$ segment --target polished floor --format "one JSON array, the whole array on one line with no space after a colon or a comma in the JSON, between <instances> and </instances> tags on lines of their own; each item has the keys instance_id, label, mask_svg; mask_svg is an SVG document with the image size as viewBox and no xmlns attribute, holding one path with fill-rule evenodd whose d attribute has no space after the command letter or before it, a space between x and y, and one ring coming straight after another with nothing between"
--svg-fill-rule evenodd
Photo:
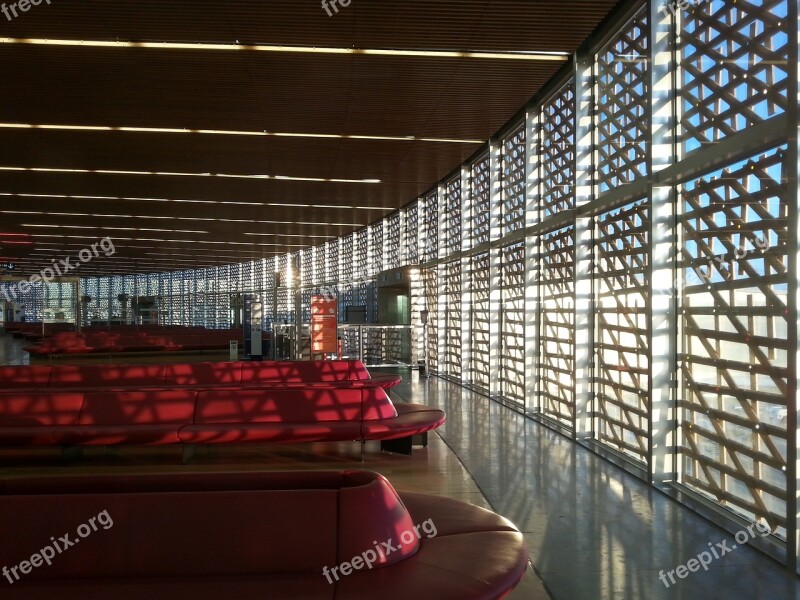
<instances>
[{"instance_id":1,"label":"polished floor","mask_svg":"<svg viewBox=\"0 0 800 600\"><path fill-rule=\"evenodd\" d=\"M648 485L564 437L507 408L449 382L436 378L413 380L400 385L396 393L408 400L440 407L447 412L447 422L437 433L461 461L495 511L511 519L526 535L534 567L554 600L694 600L746 598L750 600L800 599L800 579L763 554L744 545L710 563L707 571L690 572L683 580L673 575L674 585L664 574L668 587L659 579L660 572L674 570L707 549L709 544L728 540L727 548L734 547L733 536Z\"/></svg>"},{"instance_id":2,"label":"polished floor","mask_svg":"<svg viewBox=\"0 0 800 600\"><path fill-rule=\"evenodd\" d=\"M377 445L368 444L365 462L361 462L358 444L318 444L283 446L241 446L200 453L191 465L181 465L179 449L149 448L88 452L83 460L64 468L53 451L27 455L0 453L0 477L42 472L79 473L162 471L365 468L385 474L397 488L439 494L489 507L511 519L526 534L533 566L510 600L626 600L747 598L753 600L800 599L800 579L754 549L743 546L711 563L707 572L700 570L665 586L658 574L676 569L708 548L708 544L731 539L731 535L644 483L560 435L484 397L438 378L420 379L417 373L404 372L405 381L392 392L396 399L441 406L448 414L447 422L431 437L428 449L415 449L412 458L379 453ZM18 341L0 335L0 364L24 364L28 360Z\"/></svg>"}]
</instances>

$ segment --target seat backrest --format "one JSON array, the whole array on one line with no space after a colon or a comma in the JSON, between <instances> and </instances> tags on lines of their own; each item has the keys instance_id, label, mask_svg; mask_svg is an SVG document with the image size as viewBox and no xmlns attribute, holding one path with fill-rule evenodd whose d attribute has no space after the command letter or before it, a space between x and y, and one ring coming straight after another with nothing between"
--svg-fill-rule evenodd
<instances>
[{"instance_id":1,"label":"seat backrest","mask_svg":"<svg viewBox=\"0 0 800 600\"><path fill-rule=\"evenodd\" d=\"M347 381L355 378L352 368L352 361L270 361L247 363L243 363L242 372L242 383L256 383L260 381L277 381L290 383L297 382L328 382Z\"/></svg>"},{"instance_id":2,"label":"seat backrest","mask_svg":"<svg viewBox=\"0 0 800 600\"><path fill-rule=\"evenodd\" d=\"M362 389L314 387L310 388L248 388L236 390L199 390L194 424L227 423L305 423L360 420L362 412Z\"/></svg>"},{"instance_id":3,"label":"seat backrest","mask_svg":"<svg viewBox=\"0 0 800 600\"><path fill-rule=\"evenodd\" d=\"M84 398L84 393L34 391L28 392L10 393L0 395L0 427L48 425L74 425L78 422Z\"/></svg>"},{"instance_id":4,"label":"seat backrest","mask_svg":"<svg viewBox=\"0 0 800 600\"><path fill-rule=\"evenodd\" d=\"M45 365L28 365L24 366L6 366L0 367L0 389L29 388L39 388L47 386L51 375L51 366Z\"/></svg>"},{"instance_id":5,"label":"seat backrest","mask_svg":"<svg viewBox=\"0 0 800 600\"><path fill-rule=\"evenodd\" d=\"M154 425L178 425L190 423L194 412L197 392L192 390L178 390L163 389L159 390L133 391L100 391L86 393L78 424L83 425L103 425L116 426L149 424Z\"/></svg>"},{"instance_id":6,"label":"seat backrest","mask_svg":"<svg viewBox=\"0 0 800 600\"><path fill-rule=\"evenodd\" d=\"M372 386L366 385L359 388L362 392L363 404L363 420L369 420L384 419L397 417L397 412L392 402L384 389L378 386Z\"/></svg>"},{"instance_id":7,"label":"seat backrest","mask_svg":"<svg viewBox=\"0 0 800 600\"><path fill-rule=\"evenodd\" d=\"M235 362L219 363L191 363L166 365L164 379L166 385L202 385L231 384L238 385L241 381L241 363Z\"/></svg>"},{"instance_id":8,"label":"seat backrest","mask_svg":"<svg viewBox=\"0 0 800 600\"><path fill-rule=\"evenodd\" d=\"M373 549L374 564L384 566L396 563L416 553L420 546L411 517L391 484L379 474L365 471L283 473L222 473L141 474L64 478L33 478L29 484L17 477L0 482L0 513L16 517L0 520L0 564L13 565L29 559L56 533L69 530L81 543L58 555L49 566L34 569L24 577L26 581L102 578L173 577L280 574L307 575L324 581L322 571ZM393 552L381 556L379 542L391 541Z\"/></svg>"}]
</instances>

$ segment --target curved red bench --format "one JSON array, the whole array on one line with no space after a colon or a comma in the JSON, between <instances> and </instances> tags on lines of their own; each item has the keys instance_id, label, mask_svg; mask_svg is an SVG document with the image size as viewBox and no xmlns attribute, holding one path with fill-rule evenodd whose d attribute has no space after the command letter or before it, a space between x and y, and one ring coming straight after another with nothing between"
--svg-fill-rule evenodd
<instances>
[{"instance_id":1,"label":"curved red bench","mask_svg":"<svg viewBox=\"0 0 800 600\"><path fill-rule=\"evenodd\" d=\"M0 367L0 390L38 388L61 389L123 387L154 387L235 385L240 386L262 385L266 383L288 384L365 382L387 388L397 385L402 379L399 375L380 375L373 377L360 361L333 361L206 362L202 363L157 364L129 365L31 365L11 367Z\"/></svg>"},{"instance_id":2,"label":"curved red bench","mask_svg":"<svg viewBox=\"0 0 800 600\"><path fill-rule=\"evenodd\" d=\"M320 385L312 388L280 388L201 389L102 390L85 392L63 390L19 391L0 394L0 446L57 446L197 444L272 442L354 441L383 440L384 449L409 453L412 436L426 433L444 423L445 415L441 410L419 405L403 405L397 410L383 389L377 386L340 387ZM404 446L389 442L404 439Z\"/></svg>"},{"instance_id":3,"label":"curved red bench","mask_svg":"<svg viewBox=\"0 0 800 600\"><path fill-rule=\"evenodd\" d=\"M126 332L119 333L103 331L84 333L69 332L57 334L34 345L25 346L23 349L33 356L41 356L71 354L116 353L158 351L174 352L183 351L221 350L229 347L230 340L236 340L243 344L243 329L232 329L230 330L181 330Z\"/></svg>"},{"instance_id":4,"label":"curved red bench","mask_svg":"<svg viewBox=\"0 0 800 600\"><path fill-rule=\"evenodd\" d=\"M18 568L0 579L0 595L11 600L29 600L52 597L67 600L213 599L400 600L412 598L446 600L486 600L503 598L523 578L529 559L523 536L512 523L495 513L460 501L417 493L397 492L383 476L367 471L331 471L216 474L201 473L17 478L0 481L0 514L13 514L16 518L0 520L0 565ZM64 533L80 542L33 568L30 559ZM17 567L28 560L25 574Z\"/></svg>"}]
</instances>

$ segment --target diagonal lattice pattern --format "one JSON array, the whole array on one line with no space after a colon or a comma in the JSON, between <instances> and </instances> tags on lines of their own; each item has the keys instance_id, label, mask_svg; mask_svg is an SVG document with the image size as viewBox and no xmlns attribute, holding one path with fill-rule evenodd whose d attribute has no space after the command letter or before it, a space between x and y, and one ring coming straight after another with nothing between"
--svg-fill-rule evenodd
<instances>
[{"instance_id":1,"label":"diagonal lattice pattern","mask_svg":"<svg viewBox=\"0 0 800 600\"><path fill-rule=\"evenodd\" d=\"M596 76L596 96L595 100L597 149L597 159L596 168L599 191L603 192L647 175L647 146L649 123L649 45L648 22L646 12L643 8L596 56L595 62Z\"/></svg>"},{"instance_id":2,"label":"diagonal lattice pattern","mask_svg":"<svg viewBox=\"0 0 800 600\"><path fill-rule=\"evenodd\" d=\"M501 270L500 349L500 393L503 399L510 402L520 409L524 409L525 399L525 243L521 242L500 249Z\"/></svg>"},{"instance_id":3,"label":"diagonal lattice pattern","mask_svg":"<svg viewBox=\"0 0 800 600\"><path fill-rule=\"evenodd\" d=\"M447 181L445 185L445 194L443 208L443 233L442 248L447 256L460 250L461 246L461 229L462 207L461 180L459 175Z\"/></svg>"},{"instance_id":4,"label":"diagonal lattice pattern","mask_svg":"<svg viewBox=\"0 0 800 600\"><path fill-rule=\"evenodd\" d=\"M406 264L410 265L417 264L420 260L418 239L419 231L419 214L418 203L415 203L406 209L405 218L405 248Z\"/></svg>"},{"instance_id":5,"label":"diagonal lattice pattern","mask_svg":"<svg viewBox=\"0 0 800 600\"><path fill-rule=\"evenodd\" d=\"M537 361L538 382L537 386L542 413L572 429L575 413L574 361L575 349L574 315L575 269L575 228L570 226L544 234L541 239L539 342Z\"/></svg>"},{"instance_id":6,"label":"diagonal lattice pattern","mask_svg":"<svg viewBox=\"0 0 800 600\"><path fill-rule=\"evenodd\" d=\"M488 252L472 256L469 260L470 304L471 308L470 319L470 333L471 347L468 382L484 391L488 391L490 386L489 375L490 325L490 258Z\"/></svg>"},{"instance_id":7,"label":"diagonal lattice pattern","mask_svg":"<svg viewBox=\"0 0 800 600\"><path fill-rule=\"evenodd\" d=\"M501 235L505 235L521 228L525 223L525 162L526 152L525 148L526 136L525 124L523 123L504 139L502 143L502 180L501 189L502 193L501 214Z\"/></svg>"},{"instance_id":8,"label":"diagonal lattice pattern","mask_svg":"<svg viewBox=\"0 0 800 600\"><path fill-rule=\"evenodd\" d=\"M683 456L682 475L685 483L750 519L766 518L773 530L781 531L786 523L786 398L788 382L787 264L788 200L785 168L786 150L783 146L686 183L680 190L681 272L682 276L681 319L682 363L680 396Z\"/></svg>"},{"instance_id":9,"label":"diagonal lattice pattern","mask_svg":"<svg viewBox=\"0 0 800 600\"><path fill-rule=\"evenodd\" d=\"M341 268L340 272L342 281L347 282L352 281L354 277L353 268L354 246L354 235L350 234L342 238L340 251L341 255Z\"/></svg>"},{"instance_id":10,"label":"diagonal lattice pattern","mask_svg":"<svg viewBox=\"0 0 800 600\"><path fill-rule=\"evenodd\" d=\"M422 217L421 230L422 234L421 238L420 257L420 262L426 262L434 260L438 257L439 243L439 235L438 226L439 214L437 194L435 192L426 196L422 205Z\"/></svg>"},{"instance_id":11,"label":"diagonal lattice pattern","mask_svg":"<svg viewBox=\"0 0 800 600\"><path fill-rule=\"evenodd\" d=\"M353 235L353 279L364 279L370 276L370 266L368 257L369 239L369 232L366 227L357 231Z\"/></svg>"},{"instance_id":12,"label":"diagonal lattice pattern","mask_svg":"<svg viewBox=\"0 0 800 600\"><path fill-rule=\"evenodd\" d=\"M542 107L542 138L540 144L540 151L542 163L541 209L545 218L575 207L575 97L574 92L575 82L573 78Z\"/></svg>"},{"instance_id":13,"label":"diagonal lattice pattern","mask_svg":"<svg viewBox=\"0 0 800 600\"><path fill-rule=\"evenodd\" d=\"M301 266L300 268L302 286L308 286L313 283L314 273L313 247L304 249L300 253Z\"/></svg>"},{"instance_id":14,"label":"diagonal lattice pattern","mask_svg":"<svg viewBox=\"0 0 800 600\"><path fill-rule=\"evenodd\" d=\"M369 228L371 250L369 275L374 276L384 270L384 221L380 221Z\"/></svg>"},{"instance_id":15,"label":"diagonal lattice pattern","mask_svg":"<svg viewBox=\"0 0 800 600\"><path fill-rule=\"evenodd\" d=\"M313 284L318 285L325 281L325 255L326 245L319 245L314 247L313 259L314 263L312 279L313 279Z\"/></svg>"},{"instance_id":16,"label":"diagonal lattice pattern","mask_svg":"<svg viewBox=\"0 0 800 600\"><path fill-rule=\"evenodd\" d=\"M736 2L711 0L681 12L679 46L681 82L677 89L680 100L680 135L684 152L688 153L706 144L713 143L787 110L789 27L787 0L740 0Z\"/></svg>"},{"instance_id":17,"label":"diagonal lattice pattern","mask_svg":"<svg viewBox=\"0 0 800 600\"><path fill-rule=\"evenodd\" d=\"M462 317L461 294L461 264L458 259L445 264L440 269L441 278L439 299L440 305L440 313L443 319L444 331L444 353L442 357L441 371L446 374L459 379L461 375L461 321Z\"/></svg>"},{"instance_id":18,"label":"diagonal lattice pattern","mask_svg":"<svg viewBox=\"0 0 800 600\"><path fill-rule=\"evenodd\" d=\"M340 250L339 239L326 244L326 264L324 281L329 282L335 282L339 281L339 270L340 266L339 261L339 254Z\"/></svg>"},{"instance_id":19,"label":"diagonal lattice pattern","mask_svg":"<svg viewBox=\"0 0 800 600\"><path fill-rule=\"evenodd\" d=\"M490 194L491 188L489 171L490 165L488 155L471 164L470 170L470 178L472 190L471 233L471 245L475 246L490 241Z\"/></svg>"},{"instance_id":20,"label":"diagonal lattice pattern","mask_svg":"<svg viewBox=\"0 0 800 600\"><path fill-rule=\"evenodd\" d=\"M438 371L439 367L438 336L438 326L439 322L438 305L438 267L424 268L421 275L423 291L428 312L428 320L425 326L425 338L424 342L429 366L433 371Z\"/></svg>"},{"instance_id":21,"label":"diagonal lattice pattern","mask_svg":"<svg viewBox=\"0 0 800 600\"><path fill-rule=\"evenodd\" d=\"M595 255L597 278L595 289L595 403L596 435L600 442L622 452L643 463L647 460L649 448L649 414L650 406L648 392L649 363L648 320L649 283L647 279L649 245L648 241L649 211L646 201L636 201L598 215L595 234Z\"/></svg>"},{"instance_id":22,"label":"diagonal lattice pattern","mask_svg":"<svg viewBox=\"0 0 800 600\"><path fill-rule=\"evenodd\" d=\"M401 216L398 211L386 219L385 237L386 235L385 254L386 262L385 269L398 269L401 265L400 249L401 243Z\"/></svg>"}]
</instances>

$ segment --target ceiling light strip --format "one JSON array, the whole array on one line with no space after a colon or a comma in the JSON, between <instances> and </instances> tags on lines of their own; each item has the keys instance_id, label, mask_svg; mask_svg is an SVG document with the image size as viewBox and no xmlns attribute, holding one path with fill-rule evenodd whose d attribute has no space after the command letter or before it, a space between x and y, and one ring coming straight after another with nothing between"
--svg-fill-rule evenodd
<instances>
[{"instance_id":1,"label":"ceiling light strip","mask_svg":"<svg viewBox=\"0 0 800 600\"><path fill-rule=\"evenodd\" d=\"M314 208L347 209L385 212L397 209L390 207L377 207L319 204L260 202L225 201L207 200L175 199L137 197L124 197L77 195L49 194L36 194L0 192L0 197L18 197L52 199L106 200L129 201L158 202L191 203L225 205L250 206L264 207L268 206L283 207Z\"/></svg>"},{"instance_id":2,"label":"ceiling light strip","mask_svg":"<svg viewBox=\"0 0 800 600\"><path fill-rule=\"evenodd\" d=\"M380 179L350 179L328 178L298 177L279 175L253 174L194 173L180 172L140 171L96 169L78 169L35 167L18 167L0 166L0 171L55 173L103 174L120 175L149 176L198 177L210 177L247 179L293 181L339 183L376 184L381 183Z\"/></svg>"},{"instance_id":3,"label":"ceiling light strip","mask_svg":"<svg viewBox=\"0 0 800 600\"><path fill-rule=\"evenodd\" d=\"M435 142L439 143L482 144L483 140L407 136L356 135L342 134L326 134L231 130L196 129L186 128L163 128L116 126L66 125L52 124L0 123L0 128L9 129L31 129L77 131L112 131L146 133L173 134L190 134L236 136L265 137L305 138L314 139L340 139L384 141Z\"/></svg>"},{"instance_id":4,"label":"ceiling light strip","mask_svg":"<svg viewBox=\"0 0 800 600\"><path fill-rule=\"evenodd\" d=\"M563 52L521 51L517 52L475 51L422 50L400 49L368 49L333 47L295 46L260 44L222 44L167 42L143 42L123 41L20 38L0 37L0 43L5 44L43 45L96 48L132 48L166 50L221 51L237 51L342 55L391 56L426 58L456 58L535 61L547 61L564 62L569 59L569 53Z\"/></svg>"}]
</instances>

